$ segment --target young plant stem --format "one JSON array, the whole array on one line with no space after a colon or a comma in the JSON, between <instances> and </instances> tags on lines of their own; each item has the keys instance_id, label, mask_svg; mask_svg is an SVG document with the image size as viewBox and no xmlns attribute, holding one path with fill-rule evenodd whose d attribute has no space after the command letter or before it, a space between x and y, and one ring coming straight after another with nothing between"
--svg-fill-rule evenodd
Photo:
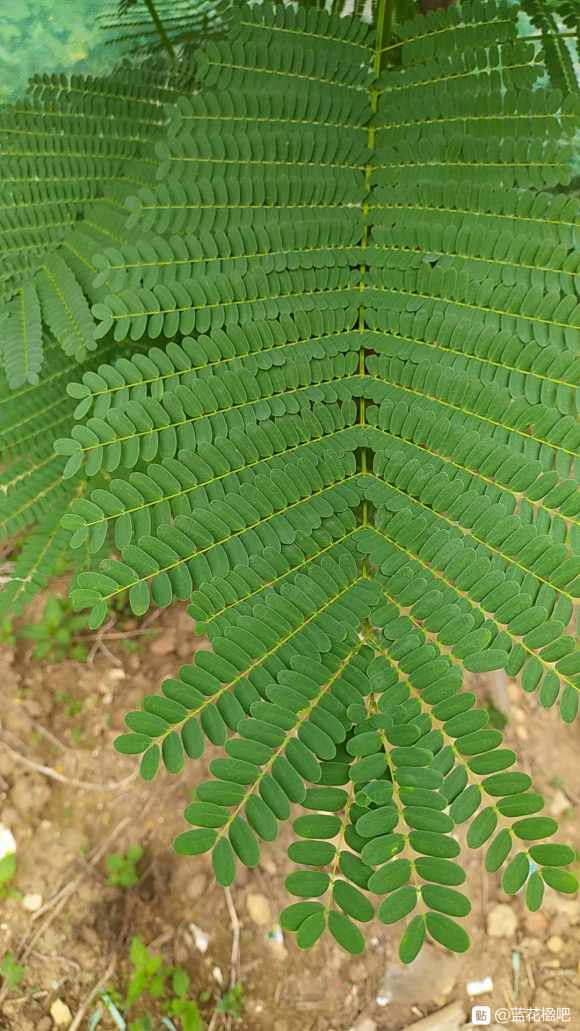
<instances>
[{"instance_id":1,"label":"young plant stem","mask_svg":"<svg viewBox=\"0 0 580 1031\"><path fill-rule=\"evenodd\" d=\"M156 29L162 44L172 61L175 57L175 52L152 0L145 0L145 3Z\"/></svg>"}]
</instances>

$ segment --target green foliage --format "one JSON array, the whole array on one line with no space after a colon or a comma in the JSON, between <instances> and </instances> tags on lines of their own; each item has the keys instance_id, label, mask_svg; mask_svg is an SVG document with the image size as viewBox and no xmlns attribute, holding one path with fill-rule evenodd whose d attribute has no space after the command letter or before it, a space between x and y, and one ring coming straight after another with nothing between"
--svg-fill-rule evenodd
<instances>
[{"instance_id":1,"label":"green foliage","mask_svg":"<svg viewBox=\"0 0 580 1031\"><path fill-rule=\"evenodd\" d=\"M128 888L132 887L138 883L140 876L136 868L143 855L143 849L138 843L129 847L124 854L120 853L111 853L106 856L106 864L109 871L108 883L112 885L116 885Z\"/></svg>"},{"instance_id":2,"label":"green foliage","mask_svg":"<svg viewBox=\"0 0 580 1031\"><path fill-rule=\"evenodd\" d=\"M122 994L111 986L107 991L101 991L101 1004L95 1012L91 1025L96 1028L105 1009L119 1022L126 1026L124 1019L137 1002L147 996L156 999L166 1017L162 1018L163 1027L175 1028L173 1017L178 1020L183 1031L202 1031L203 1026L196 1002L188 998L190 991L190 979L183 967L163 965L162 957L150 955L140 935L136 935L131 940L130 955L132 967L126 994ZM150 1012L146 1012L128 1024L129 1031L156 1031L157 1022Z\"/></svg>"},{"instance_id":3,"label":"green foliage","mask_svg":"<svg viewBox=\"0 0 580 1031\"><path fill-rule=\"evenodd\" d=\"M13 890L8 887L9 884L13 879L16 873L16 858L14 853L8 853L0 859L0 897L11 897L16 894Z\"/></svg>"},{"instance_id":4,"label":"green foliage","mask_svg":"<svg viewBox=\"0 0 580 1031\"><path fill-rule=\"evenodd\" d=\"M13 953L8 952L4 957L0 965L0 977L4 979L5 986L12 992L21 993L20 985L25 973L25 968L17 963Z\"/></svg>"},{"instance_id":5,"label":"green foliage","mask_svg":"<svg viewBox=\"0 0 580 1031\"><path fill-rule=\"evenodd\" d=\"M216 1008L218 1013L229 1014L235 1019L240 1019L243 1013L244 1006L243 985L239 983L226 991L218 1003Z\"/></svg>"},{"instance_id":6,"label":"green foliage","mask_svg":"<svg viewBox=\"0 0 580 1031\"><path fill-rule=\"evenodd\" d=\"M58 510L54 549L80 561L72 599L96 628L126 595L135 615L184 599L200 633L212 642L127 716L117 751L141 756L141 775L151 781L162 763L172 775L202 756L206 739L220 750L184 815L188 825L173 844L184 857L210 852L217 881L232 885L238 864L254 867L297 803L287 889L294 898L280 919L304 949L326 932L354 955L364 950L363 926L376 914L386 925L405 920L399 956L411 963L427 935L458 953L469 946L461 921L470 911L455 829L466 823L468 849L484 848L486 870L500 872L508 895L524 888L532 910L541 904L543 885L575 891L568 852L547 841L557 830L488 714L463 687L463 674L503 669L570 723L578 712L580 653L573 617L580 590L578 199L569 196L571 142L580 122L577 96L540 85L545 69L534 45L517 38L517 9L501 0L474 1L391 27L384 2L377 5L374 25L314 7L237 5L222 13L228 41L208 42L190 65L125 69L105 81L36 78L30 102L5 114L9 174L29 125L54 125L70 176L51 186L51 219L44 208L55 169L33 137L30 160L39 173L25 196L36 220L34 249L7 248L5 341L23 282L35 286L45 340L39 381L4 390L6 483L0 514L8 533ZM32 553L21 560L3 594L12 604L23 596L22 581L49 575ZM164 977L141 944L132 994L159 987ZM83 160L69 128L82 116ZM23 429L22 398L36 413Z\"/></svg>"},{"instance_id":7,"label":"green foliage","mask_svg":"<svg viewBox=\"0 0 580 1031\"><path fill-rule=\"evenodd\" d=\"M106 30L106 41L122 47L124 52L140 57L168 50L174 56L210 37L223 35L224 25L220 15L219 5L209 0L144 0L117 0L103 4L98 14L100 26Z\"/></svg>"},{"instance_id":8,"label":"green foliage","mask_svg":"<svg viewBox=\"0 0 580 1031\"><path fill-rule=\"evenodd\" d=\"M570 49L566 37L575 36L577 41L580 28L580 8L575 0L521 0L522 9L529 18L532 25L540 31L546 70L554 87L561 90L564 95L571 92L580 93L580 88L577 69L578 53ZM564 31L566 27L573 29L572 33Z\"/></svg>"},{"instance_id":9,"label":"green foliage","mask_svg":"<svg viewBox=\"0 0 580 1031\"><path fill-rule=\"evenodd\" d=\"M13 621L8 617L6 617L0 621L0 643L6 644L13 647L16 643L16 634L14 628Z\"/></svg>"},{"instance_id":10,"label":"green foliage","mask_svg":"<svg viewBox=\"0 0 580 1031\"><path fill-rule=\"evenodd\" d=\"M47 599L41 621L23 627L20 634L35 643L32 654L36 661L46 660L52 662L58 662L68 659L83 661L87 658L87 649L84 643L75 641L75 636L88 628L88 619L85 615L72 613L69 601L52 596ZM56 692L55 701L64 703L67 717L75 715L78 708L73 704L74 700L60 692Z\"/></svg>"}]
</instances>

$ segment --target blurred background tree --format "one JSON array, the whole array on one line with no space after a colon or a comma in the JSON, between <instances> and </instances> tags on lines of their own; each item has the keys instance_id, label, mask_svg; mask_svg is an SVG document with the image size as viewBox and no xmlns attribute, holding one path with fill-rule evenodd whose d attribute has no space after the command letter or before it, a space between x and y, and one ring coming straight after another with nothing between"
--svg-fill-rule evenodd
<instances>
[{"instance_id":1,"label":"blurred background tree","mask_svg":"<svg viewBox=\"0 0 580 1031\"><path fill-rule=\"evenodd\" d=\"M2 0L0 24L0 100L15 99L25 92L29 77L43 70L59 72L88 73L98 76L111 70L121 57L121 46L107 45L98 20L100 4L97 0Z\"/></svg>"}]
</instances>

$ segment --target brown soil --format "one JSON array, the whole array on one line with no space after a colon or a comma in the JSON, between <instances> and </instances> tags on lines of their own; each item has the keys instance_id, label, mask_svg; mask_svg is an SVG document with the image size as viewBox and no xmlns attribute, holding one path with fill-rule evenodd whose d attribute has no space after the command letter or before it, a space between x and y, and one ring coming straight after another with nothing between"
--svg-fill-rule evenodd
<instances>
[{"instance_id":1,"label":"brown soil","mask_svg":"<svg viewBox=\"0 0 580 1031\"><path fill-rule=\"evenodd\" d=\"M123 729L123 717L202 645L183 606L162 612L151 626L158 634L149 640L137 637L140 650L129 655L116 639L105 641L110 654L97 653L91 666L74 662L40 665L31 660L27 640L0 651L0 817L17 838L17 874L13 885L21 895L40 893L43 908L31 915L20 897L0 899L0 961L10 949L25 967L21 994L4 991L0 1009L0 1028L12 1031L48 1031L54 1025L48 1014L56 998L65 1002L74 1015L116 957L116 966L106 981L126 988L131 937L139 932L152 951L187 968L195 994L209 990L213 997L200 1008L207 1023L230 976L232 925L223 890L214 885L208 857L182 858L172 853L172 840L185 826L181 813L195 784L205 778L212 750L176 778L161 773L151 785L136 779L115 791L74 787L30 770L16 759L12 750L69 778L98 785L120 782L135 770L135 759L115 754L112 740ZM395 961L400 927L388 928L376 921L367 928L368 951L361 957L349 957L326 935L308 954L299 951L288 933L281 945L268 937L269 926L255 926L247 911L247 894L258 893L269 901L273 923L288 900L283 881L291 866L284 851L292 835L289 824L274 844L264 846L262 863L253 871L241 870L231 894L241 927L239 977L244 987L245 1007L241 1021L228 1025L246 1031L346 1031L366 1016L381 1031L395 1031L457 999L470 1016L472 1003L466 991L466 982L492 976L494 991L475 1000L490 1007L570 1007L570 1022L534 1020L507 1025L523 1029L580 1028L580 901L548 891L540 914L527 915L520 895L508 900L500 888L500 875L486 875L480 853L464 852L473 911L465 923L474 944L458 961L456 985L445 996L442 983L427 1002L396 1002L379 1008L374 1001L385 969ZM559 840L580 849L580 830L574 805L580 803L579 728L563 726L556 711L546 712L512 683L510 720L505 734L552 810L561 820ZM145 848L140 885L130 891L108 885L105 855L137 843ZM508 903L517 917L517 929L509 938L491 939L486 934L488 915L498 902ZM195 946L191 922L210 934L210 944L204 955ZM65 702L55 702L55 692L83 702L79 712L67 715ZM513 951L520 955L520 989L514 999ZM116 1026L106 1014L98 1027L104 1031ZM93 1005L78 1026L88 1028ZM213 1027L226 1026L221 1016Z\"/></svg>"}]
</instances>

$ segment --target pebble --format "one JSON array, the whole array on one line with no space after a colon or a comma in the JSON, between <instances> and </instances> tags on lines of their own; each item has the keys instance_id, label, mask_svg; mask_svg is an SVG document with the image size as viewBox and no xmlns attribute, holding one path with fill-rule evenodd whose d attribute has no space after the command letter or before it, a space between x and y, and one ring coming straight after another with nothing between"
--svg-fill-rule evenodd
<instances>
[{"instance_id":1,"label":"pebble","mask_svg":"<svg viewBox=\"0 0 580 1031\"><path fill-rule=\"evenodd\" d=\"M46 1015L40 1019L36 1025L36 1031L50 1031L53 1026L53 1023L50 1017Z\"/></svg>"},{"instance_id":2,"label":"pebble","mask_svg":"<svg viewBox=\"0 0 580 1031\"><path fill-rule=\"evenodd\" d=\"M350 1031L376 1031L377 1027L376 1021L371 1017L367 1015L361 1015L355 1022Z\"/></svg>"},{"instance_id":3,"label":"pebble","mask_svg":"<svg viewBox=\"0 0 580 1031\"><path fill-rule=\"evenodd\" d=\"M431 1001L436 995L446 996L453 988L459 975L460 961L457 956L446 953L434 946L427 944L422 949L418 957L410 965L393 964L388 967L379 985L376 1001L378 1005L385 1006L392 1002L410 1005Z\"/></svg>"},{"instance_id":4,"label":"pebble","mask_svg":"<svg viewBox=\"0 0 580 1031\"><path fill-rule=\"evenodd\" d=\"M527 915L524 921L523 926L526 933L533 935L542 935L546 930L548 926L547 918L540 912L534 912Z\"/></svg>"},{"instance_id":5,"label":"pebble","mask_svg":"<svg viewBox=\"0 0 580 1031\"><path fill-rule=\"evenodd\" d=\"M246 908L249 916L253 923L259 926L266 926L270 924L272 919L270 904L268 900L263 894L251 892L246 897Z\"/></svg>"},{"instance_id":6,"label":"pebble","mask_svg":"<svg viewBox=\"0 0 580 1031\"><path fill-rule=\"evenodd\" d=\"M66 1003L59 999L56 999L52 1004L50 1008L50 1014L54 1023L57 1027L68 1028L72 1021L72 1014L70 1009Z\"/></svg>"},{"instance_id":7,"label":"pebble","mask_svg":"<svg viewBox=\"0 0 580 1031\"><path fill-rule=\"evenodd\" d=\"M202 930L199 926L192 922L190 922L188 926L194 940L197 950L203 954L207 951L211 938L210 934Z\"/></svg>"},{"instance_id":8,"label":"pebble","mask_svg":"<svg viewBox=\"0 0 580 1031\"><path fill-rule=\"evenodd\" d=\"M42 895L38 893L25 894L22 900L22 904L24 909L32 913L36 912L41 908L43 901Z\"/></svg>"},{"instance_id":9,"label":"pebble","mask_svg":"<svg viewBox=\"0 0 580 1031\"><path fill-rule=\"evenodd\" d=\"M186 889L188 900L193 901L200 897L206 889L207 885L207 878L202 872L194 875L188 883Z\"/></svg>"},{"instance_id":10,"label":"pebble","mask_svg":"<svg viewBox=\"0 0 580 1031\"><path fill-rule=\"evenodd\" d=\"M511 938L515 933L518 923L516 914L510 906L504 903L499 903L492 907L488 914L487 925L487 932L490 937L495 938Z\"/></svg>"},{"instance_id":11,"label":"pebble","mask_svg":"<svg viewBox=\"0 0 580 1031\"><path fill-rule=\"evenodd\" d=\"M377 1022L371 1017L366 1017L364 1015L358 1019L360 1020L355 1021L349 1031L377 1031Z\"/></svg>"},{"instance_id":12,"label":"pebble","mask_svg":"<svg viewBox=\"0 0 580 1031\"><path fill-rule=\"evenodd\" d=\"M176 645L176 640L173 632L166 632L153 639L149 645L149 652L153 655L159 657L164 657L174 652Z\"/></svg>"},{"instance_id":13,"label":"pebble","mask_svg":"<svg viewBox=\"0 0 580 1031\"><path fill-rule=\"evenodd\" d=\"M471 997L476 997L482 994L493 992L493 981L491 977L488 976L479 980L468 982L466 985L467 994Z\"/></svg>"},{"instance_id":14,"label":"pebble","mask_svg":"<svg viewBox=\"0 0 580 1031\"><path fill-rule=\"evenodd\" d=\"M14 828L17 824L19 820L19 815L16 809L12 806L8 805L1 810L0 817L1 822L8 828Z\"/></svg>"},{"instance_id":15,"label":"pebble","mask_svg":"<svg viewBox=\"0 0 580 1031\"><path fill-rule=\"evenodd\" d=\"M552 935L547 941L546 946L549 951L554 954L558 954L561 953L564 947L564 941L560 936L556 935Z\"/></svg>"}]
</instances>

